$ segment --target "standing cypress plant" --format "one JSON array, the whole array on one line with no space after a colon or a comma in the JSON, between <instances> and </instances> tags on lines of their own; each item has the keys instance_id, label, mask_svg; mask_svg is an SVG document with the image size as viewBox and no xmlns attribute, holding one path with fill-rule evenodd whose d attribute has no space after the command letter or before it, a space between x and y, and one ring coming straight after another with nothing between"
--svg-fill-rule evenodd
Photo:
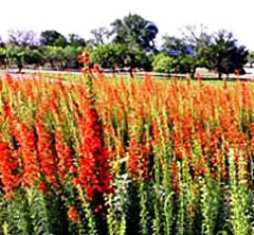
<instances>
[{"instance_id":1,"label":"standing cypress plant","mask_svg":"<svg viewBox=\"0 0 254 235\"><path fill-rule=\"evenodd\" d=\"M152 126L153 141L154 151L154 199L153 203L154 207L154 217L153 224L154 234L156 235L160 235L162 232L162 228L163 222L162 218L163 212L163 206L162 201L164 194L164 189L161 182L162 180L162 172L161 174L162 167L160 159L161 158L160 143L160 134L158 124L156 121L153 121Z\"/></svg>"},{"instance_id":2,"label":"standing cypress plant","mask_svg":"<svg viewBox=\"0 0 254 235\"><path fill-rule=\"evenodd\" d=\"M93 80L94 76L93 76L91 64L90 59L89 51L85 51L79 58L79 62L83 64L83 68L82 71L86 80L86 84L87 90L88 99L90 100L90 104L94 109L95 99L93 92Z\"/></svg>"},{"instance_id":3,"label":"standing cypress plant","mask_svg":"<svg viewBox=\"0 0 254 235\"><path fill-rule=\"evenodd\" d=\"M229 158L229 172L230 182L229 180L230 186L230 223L232 226L232 231L234 235L246 235L250 234L250 230L251 226L250 225L248 211L249 209L248 204L249 198L247 184L247 180L242 178L242 176L238 181L237 172L240 169L236 167L235 154L236 154L234 150L235 149L230 149ZM240 154L238 162L240 165L245 163L243 157L240 152ZM239 172L239 173L244 175L244 172ZM244 171L243 167L241 170Z\"/></svg>"},{"instance_id":4,"label":"standing cypress plant","mask_svg":"<svg viewBox=\"0 0 254 235\"><path fill-rule=\"evenodd\" d=\"M95 229L93 226L92 217L94 217L97 233L100 235L108 235L106 218L101 214L105 214L107 209L105 201L105 197L110 191L110 183L111 179L109 161L109 154L104 145L103 134L103 126L99 114L96 109L95 106L96 101L93 88L93 81L94 77L92 71L91 64L89 58L89 53L85 51L80 58L80 61L85 65L83 70L86 80L87 91L83 99L81 107L83 112L78 120L80 142L78 147L78 151L80 155L79 161L78 178L75 185L85 190L87 195L81 197L85 199L84 204L85 212L89 215L88 219L91 230L91 234L95 233ZM90 201L90 205L86 204ZM91 208L91 213L89 216L90 210Z\"/></svg>"},{"instance_id":5,"label":"standing cypress plant","mask_svg":"<svg viewBox=\"0 0 254 235\"><path fill-rule=\"evenodd\" d=\"M152 165L150 161L149 163L144 167L140 167L141 172L141 176L139 181L138 190L139 197L140 203L140 216L141 234L144 235L148 235L152 234L152 219L153 213L152 211L153 209L150 203L153 199L154 195L153 188L153 181L150 179L151 175L151 166L147 166L148 164ZM153 158L152 154L150 153L152 152L150 140L150 127L147 125L145 125L145 129L146 141L143 145L145 145L144 149L145 155L143 161L147 161L147 159Z\"/></svg>"},{"instance_id":6,"label":"standing cypress plant","mask_svg":"<svg viewBox=\"0 0 254 235\"><path fill-rule=\"evenodd\" d=\"M216 181L211 178L211 177L208 176L200 180L201 192L201 202L202 222L202 234L205 235L210 235L217 234L216 227L216 223L220 222L221 224L221 221L216 221L219 212L218 210L220 206L221 198L220 199L221 192L219 191L221 191L220 187Z\"/></svg>"},{"instance_id":7,"label":"standing cypress plant","mask_svg":"<svg viewBox=\"0 0 254 235\"><path fill-rule=\"evenodd\" d=\"M178 168L179 187L178 202L178 206L177 223L177 230L179 235L184 235L184 228L185 210L185 200L184 195L185 185L183 179L182 168L182 164L178 162L177 166Z\"/></svg>"}]
</instances>

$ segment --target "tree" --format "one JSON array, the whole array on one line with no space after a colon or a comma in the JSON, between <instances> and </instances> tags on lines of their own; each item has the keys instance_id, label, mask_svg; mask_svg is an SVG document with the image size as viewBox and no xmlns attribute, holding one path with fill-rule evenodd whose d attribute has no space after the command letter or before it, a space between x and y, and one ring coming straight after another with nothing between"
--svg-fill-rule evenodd
<instances>
[{"instance_id":1,"label":"tree","mask_svg":"<svg viewBox=\"0 0 254 235\"><path fill-rule=\"evenodd\" d=\"M199 51L203 49L201 48L205 48L210 45L211 45L212 41L212 34L210 33L209 32L207 27L201 24L202 25L196 26L198 25L188 25L182 29L182 32L183 38L182 38L186 44L193 47L195 53L198 54Z\"/></svg>"},{"instance_id":2,"label":"tree","mask_svg":"<svg viewBox=\"0 0 254 235\"><path fill-rule=\"evenodd\" d=\"M13 44L17 46L27 47L34 48L38 46L39 42L39 41L35 32L30 30L31 31L14 30L10 30L8 33L8 43Z\"/></svg>"},{"instance_id":3,"label":"tree","mask_svg":"<svg viewBox=\"0 0 254 235\"><path fill-rule=\"evenodd\" d=\"M209 33L205 26L201 25L200 27L192 26L188 26L182 31L183 37L179 39L174 37L164 37L163 50L170 54L170 55L174 57L174 61L172 65L173 68L182 73L191 72L193 76L196 68L197 67L205 67L217 71L219 79L223 78L222 77L222 72L227 74L235 72L237 69L240 73L244 72L243 66L247 61L248 52L244 46L240 46L237 44L237 40L233 37L232 33L223 30L213 33Z\"/></svg>"},{"instance_id":4,"label":"tree","mask_svg":"<svg viewBox=\"0 0 254 235\"><path fill-rule=\"evenodd\" d=\"M64 67L65 54L64 53L64 48L56 46L44 46L43 49L45 61L43 62L48 63L50 63L52 70L54 70L63 69Z\"/></svg>"},{"instance_id":5,"label":"tree","mask_svg":"<svg viewBox=\"0 0 254 235\"><path fill-rule=\"evenodd\" d=\"M3 65L6 70L7 68L7 52L5 48L0 47L0 65L2 66Z\"/></svg>"},{"instance_id":6,"label":"tree","mask_svg":"<svg viewBox=\"0 0 254 235\"><path fill-rule=\"evenodd\" d=\"M34 49L26 48L25 47L24 52L23 58L24 64L31 65L40 66L44 64L44 60L43 53L38 49Z\"/></svg>"},{"instance_id":7,"label":"tree","mask_svg":"<svg viewBox=\"0 0 254 235\"><path fill-rule=\"evenodd\" d=\"M162 51L168 53L170 56L175 57L182 55L193 54L193 47L185 42L184 39L170 36L166 35L167 36L163 36L163 38Z\"/></svg>"},{"instance_id":8,"label":"tree","mask_svg":"<svg viewBox=\"0 0 254 235\"><path fill-rule=\"evenodd\" d=\"M41 45L46 46L55 46L64 47L68 44L67 40L63 35L58 32L54 30L47 30L42 32L41 31L40 37L40 41Z\"/></svg>"},{"instance_id":9,"label":"tree","mask_svg":"<svg viewBox=\"0 0 254 235\"><path fill-rule=\"evenodd\" d=\"M69 45L76 48L79 47L85 47L86 45L86 44L85 40L78 35L76 34L69 34L68 41L68 45Z\"/></svg>"},{"instance_id":10,"label":"tree","mask_svg":"<svg viewBox=\"0 0 254 235\"><path fill-rule=\"evenodd\" d=\"M112 69L113 73L115 72L115 68L118 67L124 67L125 65L125 60L127 53L128 48L124 45L119 43L112 43L108 44L103 44L98 46L92 50L90 56L91 62L95 64L99 64L102 68L108 68Z\"/></svg>"},{"instance_id":11,"label":"tree","mask_svg":"<svg viewBox=\"0 0 254 235\"><path fill-rule=\"evenodd\" d=\"M94 46L96 46L104 44L109 42L109 39L111 35L111 32L105 27L101 27L97 29L93 29L91 32L91 33L93 36L94 37L90 40L92 41Z\"/></svg>"},{"instance_id":12,"label":"tree","mask_svg":"<svg viewBox=\"0 0 254 235\"><path fill-rule=\"evenodd\" d=\"M153 22L146 20L140 16L136 14L132 15L133 14L129 14L129 15L123 18L122 20L118 19L114 21L111 25L113 27L112 34L114 37L113 41L118 43L122 43L126 45L130 48L137 47L146 51L152 51L156 49L155 46L154 39L155 39L158 32L158 28L157 27Z\"/></svg>"},{"instance_id":13,"label":"tree","mask_svg":"<svg viewBox=\"0 0 254 235\"><path fill-rule=\"evenodd\" d=\"M136 69L142 69L146 71L151 71L152 69L152 63L153 59L151 55L147 52L143 50L139 50L134 48L135 49L130 50L129 48L126 54L125 61L125 66L127 67L131 77L133 77L133 70Z\"/></svg>"},{"instance_id":14,"label":"tree","mask_svg":"<svg viewBox=\"0 0 254 235\"><path fill-rule=\"evenodd\" d=\"M151 56L147 53L143 51L139 50L130 50L126 45L118 43L108 43L110 44L105 44L98 46L92 50L90 57L92 63L96 63L98 64L103 68L111 68L114 74L116 66L117 67L119 67L124 68L122 67L128 68L128 72L129 72L131 77L133 77L133 69L137 68L147 70L151 70L152 66L151 67L152 61Z\"/></svg>"},{"instance_id":15,"label":"tree","mask_svg":"<svg viewBox=\"0 0 254 235\"><path fill-rule=\"evenodd\" d=\"M152 64L153 67L153 71L158 72L168 73L172 72L173 57L172 59L168 54L164 53L160 53L155 56L155 57Z\"/></svg>"},{"instance_id":16,"label":"tree","mask_svg":"<svg viewBox=\"0 0 254 235\"><path fill-rule=\"evenodd\" d=\"M222 73L227 73L225 74L234 73L237 69L242 75L244 72L243 66L247 63L248 59L248 50L243 46L238 44L232 33L224 30L219 30L213 37L212 44L203 50L203 55L208 62L208 68L213 69L218 72L218 78L221 79L222 77Z\"/></svg>"},{"instance_id":17,"label":"tree","mask_svg":"<svg viewBox=\"0 0 254 235\"><path fill-rule=\"evenodd\" d=\"M18 68L18 73L22 73L21 72L23 68L23 63L24 53L25 55L24 49L23 47L12 44L10 44L6 49L6 57L10 59L14 59L15 62Z\"/></svg>"},{"instance_id":18,"label":"tree","mask_svg":"<svg viewBox=\"0 0 254 235\"><path fill-rule=\"evenodd\" d=\"M187 41L183 38L172 37L168 36L164 36L163 39L162 50L163 52L168 54L171 58L170 68L170 72L175 73L189 73L194 74L195 70L195 68L198 64L202 64L199 61L199 57L194 54L194 46L190 44L191 43Z\"/></svg>"},{"instance_id":19,"label":"tree","mask_svg":"<svg viewBox=\"0 0 254 235\"><path fill-rule=\"evenodd\" d=\"M68 45L63 50L63 55L64 63L63 65L65 69L67 68L71 68L76 69L80 67L80 64L78 62L78 57L84 50L84 48L80 46L79 47Z\"/></svg>"},{"instance_id":20,"label":"tree","mask_svg":"<svg viewBox=\"0 0 254 235\"><path fill-rule=\"evenodd\" d=\"M193 77L195 73L196 68L198 63L197 64L197 59L192 55L180 55L174 58L173 59L171 72L174 73L186 74L187 73L191 75Z\"/></svg>"}]
</instances>

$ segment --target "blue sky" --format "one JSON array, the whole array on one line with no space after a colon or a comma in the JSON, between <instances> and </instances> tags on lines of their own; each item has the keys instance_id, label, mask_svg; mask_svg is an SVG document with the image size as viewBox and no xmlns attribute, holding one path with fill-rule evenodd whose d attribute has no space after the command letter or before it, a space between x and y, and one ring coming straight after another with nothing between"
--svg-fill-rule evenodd
<instances>
[{"instance_id":1,"label":"blue sky","mask_svg":"<svg viewBox=\"0 0 254 235\"><path fill-rule=\"evenodd\" d=\"M110 23L118 18L122 18L130 13L135 13L140 15L146 19L154 22L158 27L160 32L157 38L158 43L163 35L167 34L172 35L179 35L182 28L187 25L194 25L205 24L212 32L222 28L233 32L239 43L245 45L249 50L254 50L254 12L252 0L214 0L210 1L204 0L136 0L77 0L6 0L2 0L0 7L0 34L2 38L6 38L8 30L33 30L38 33L43 30L54 29L66 35L69 33L76 33L87 39L91 37L90 32L93 28L98 28L102 26L109 27Z\"/></svg>"}]
</instances>

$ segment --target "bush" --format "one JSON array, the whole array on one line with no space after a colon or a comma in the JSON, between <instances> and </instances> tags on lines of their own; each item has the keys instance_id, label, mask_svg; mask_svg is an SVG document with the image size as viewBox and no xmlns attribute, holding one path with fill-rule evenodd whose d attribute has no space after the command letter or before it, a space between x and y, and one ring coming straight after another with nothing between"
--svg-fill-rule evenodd
<instances>
[{"instance_id":1,"label":"bush","mask_svg":"<svg viewBox=\"0 0 254 235\"><path fill-rule=\"evenodd\" d=\"M172 62L173 64L173 59L164 53L160 53L156 55L153 62L152 67L153 65L153 70L157 72L162 72L169 73L171 72Z\"/></svg>"}]
</instances>

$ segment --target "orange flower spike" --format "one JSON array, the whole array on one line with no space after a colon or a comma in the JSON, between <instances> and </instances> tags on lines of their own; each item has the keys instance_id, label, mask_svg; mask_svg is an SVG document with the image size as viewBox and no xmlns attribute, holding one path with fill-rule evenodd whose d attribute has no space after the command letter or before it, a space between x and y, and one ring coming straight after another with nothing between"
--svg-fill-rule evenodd
<instances>
[{"instance_id":1,"label":"orange flower spike","mask_svg":"<svg viewBox=\"0 0 254 235\"><path fill-rule=\"evenodd\" d=\"M78 214L76 208L74 206L70 206L72 207L69 207L68 212L68 218L72 221L78 221Z\"/></svg>"},{"instance_id":2,"label":"orange flower spike","mask_svg":"<svg viewBox=\"0 0 254 235\"><path fill-rule=\"evenodd\" d=\"M19 181L20 175L14 173L18 168L19 167L19 163L18 163L16 158L13 157L11 148L10 148L9 144L0 140L0 171L1 181L3 185L3 188L6 194L6 199L11 199L12 196L15 189L19 186L20 180Z\"/></svg>"},{"instance_id":3,"label":"orange flower spike","mask_svg":"<svg viewBox=\"0 0 254 235\"><path fill-rule=\"evenodd\" d=\"M39 163L37 162L36 155L36 139L35 134L33 129L29 129L29 128L25 123L21 123L20 134L20 146L19 151L21 158L23 162L23 171L22 182L24 186L32 186L35 182L37 178L37 175L39 171Z\"/></svg>"}]
</instances>

